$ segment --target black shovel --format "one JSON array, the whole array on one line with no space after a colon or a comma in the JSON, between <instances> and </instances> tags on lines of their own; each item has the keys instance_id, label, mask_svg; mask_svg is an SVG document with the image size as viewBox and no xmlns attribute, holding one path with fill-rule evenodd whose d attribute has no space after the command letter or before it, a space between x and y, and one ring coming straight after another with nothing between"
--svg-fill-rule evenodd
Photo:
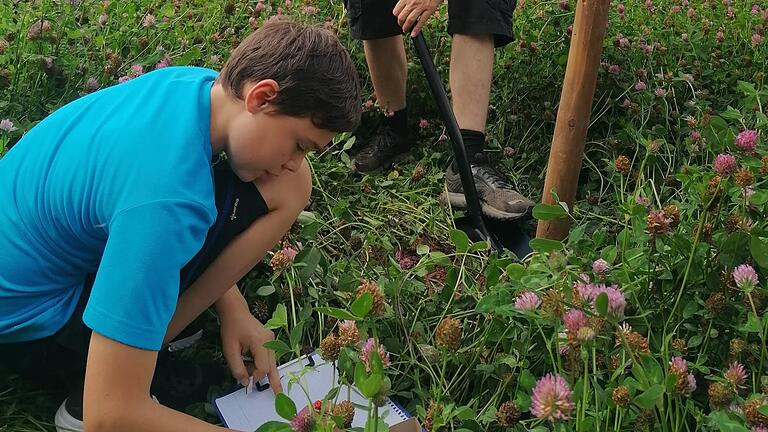
<instances>
[{"instance_id":1,"label":"black shovel","mask_svg":"<svg viewBox=\"0 0 768 432\"><path fill-rule=\"evenodd\" d=\"M532 252L529 243L529 236L513 221L500 221L489 218L485 218L482 212L471 168L459 128L440 77L437 71L423 35L420 31L413 39L417 53L431 90L436 101L452 144L464 193L466 198L466 216L455 219L455 226L465 232L472 241L487 241L494 250L501 251L505 249L513 252L520 260Z\"/></svg>"}]
</instances>

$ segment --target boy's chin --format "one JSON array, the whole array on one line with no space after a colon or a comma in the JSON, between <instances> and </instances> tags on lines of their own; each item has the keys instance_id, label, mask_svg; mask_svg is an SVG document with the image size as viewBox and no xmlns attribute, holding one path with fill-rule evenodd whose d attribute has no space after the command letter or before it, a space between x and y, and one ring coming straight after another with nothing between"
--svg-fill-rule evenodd
<instances>
[{"instance_id":1,"label":"boy's chin","mask_svg":"<svg viewBox=\"0 0 768 432\"><path fill-rule=\"evenodd\" d=\"M257 180L265 179L268 178L273 177L275 176L268 171L264 170L258 170L251 174L250 173L250 178L246 180L241 177L242 180L246 182L253 182Z\"/></svg>"},{"instance_id":2,"label":"boy's chin","mask_svg":"<svg viewBox=\"0 0 768 432\"><path fill-rule=\"evenodd\" d=\"M275 178L279 176L278 174L275 174L267 170L258 171L256 179L260 179Z\"/></svg>"},{"instance_id":3,"label":"boy's chin","mask_svg":"<svg viewBox=\"0 0 768 432\"><path fill-rule=\"evenodd\" d=\"M252 182L264 176L264 172L260 170L256 171L249 172L245 172L234 170L237 177L242 181L247 183Z\"/></svg>"}]
</instances>

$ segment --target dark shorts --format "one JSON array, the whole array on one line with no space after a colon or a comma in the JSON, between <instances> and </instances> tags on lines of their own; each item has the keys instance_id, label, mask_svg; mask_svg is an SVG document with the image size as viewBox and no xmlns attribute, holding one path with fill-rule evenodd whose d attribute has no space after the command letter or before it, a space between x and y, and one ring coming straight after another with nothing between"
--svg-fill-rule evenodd
<instances>
[{"instance_id":1,"label":"dark shorts","mask_svg":"<svg viewBox=\"0 0 768 432\"><path fill-rule=\"evenodd\" d=\"M89 298L95 274L91 274L86 277L83 291L74 312L62 328L54 335L38 340L9 344L0 344L0 365L5 364L10 369L26 378L31 377L43 383L50 380L62 382L72 391L82 385L91 331L83 322L82 317ZM218 214L216 221L209 231L203 247L180 272L180 293L190 286L220 254L232 240L248 228L255 220L268 213L268 207L261 194L254 184L243 182L235 175L225 160L214 166L216 203ZM53 377L44 374L53 373ZM53 369L49 365L57 365Z\"/></svg>"},{"instance_id":2,"label":"dark shorts","mask_svg":"<svg viewBox=\"0 0 768 432\"><path fill-rule=\"evenodd\" d=\"M490 34L494 35L496 47L502 47L514 40L512 25L514 12L516 5L516 0L448 0L448 33L453 34ZM392 12L398 0L343 0L349 16L350 33L354 38L364 40L379 39L403 34L402 28L397 24L397 19Z\"/></svg>"}]
</instances>

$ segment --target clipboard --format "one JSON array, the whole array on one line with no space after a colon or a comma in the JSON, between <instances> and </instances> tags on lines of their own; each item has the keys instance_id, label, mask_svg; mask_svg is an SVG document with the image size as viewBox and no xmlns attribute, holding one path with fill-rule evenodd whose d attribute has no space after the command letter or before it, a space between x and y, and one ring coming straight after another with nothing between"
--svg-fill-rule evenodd
<instances>
[{"instance_id":1,"label":"clipboard","mask_svg":"<svg viewBox=\"0 0 768 432\"><path fill-rule=\"evenodd\" d=\"M266 377L254 385L255 389L246 395L246 388L241 386L236 390L216 398L211 402L224 427L243 432L251 432L268 421L286 421L275 412L275 394L270 390L268 381ZM299 410L316 400L324 399L331 388L338 386L336 379L334 363L323 361L315 352L281 365L278 369L284 393L292 399ZM400 404L388 398L385 405L379 408L379 416L390 428L391 432L404 431L418 431L422 430L417 421ZM355 406L355 415L352 427L364 427L367 418L368 400L353 386L341 386L337 401L350 400ZM307 401L307 396L299 383L293 383L289 389L289 381L307 367L306 373L301 376L300 381L307 390L311 399Z\"/></svg>"}]
</instances>

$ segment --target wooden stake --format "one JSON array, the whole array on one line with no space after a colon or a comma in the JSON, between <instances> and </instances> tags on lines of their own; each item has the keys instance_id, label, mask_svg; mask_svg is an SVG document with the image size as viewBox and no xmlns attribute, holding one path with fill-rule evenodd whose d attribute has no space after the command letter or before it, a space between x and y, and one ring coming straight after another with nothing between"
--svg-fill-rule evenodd
<instances>
[{"instance_id":1,"label":"wooden stake","mask_svg":"<svg viewBox=\"0 0 768 432\"><path fill-rule=\"evenodd\" d=\"M556 204L550 192L555 191L560 200L566 202L572 209L575 197L583 156L584 146L595 89L610 4L610 0L577 0L572 36L552 145L548 165L543 195L543 203ZM561 240L568 236L570 222L566 217L551 221L539 221L537 228L537 237Z\"/></svg>"}]
</instances>

